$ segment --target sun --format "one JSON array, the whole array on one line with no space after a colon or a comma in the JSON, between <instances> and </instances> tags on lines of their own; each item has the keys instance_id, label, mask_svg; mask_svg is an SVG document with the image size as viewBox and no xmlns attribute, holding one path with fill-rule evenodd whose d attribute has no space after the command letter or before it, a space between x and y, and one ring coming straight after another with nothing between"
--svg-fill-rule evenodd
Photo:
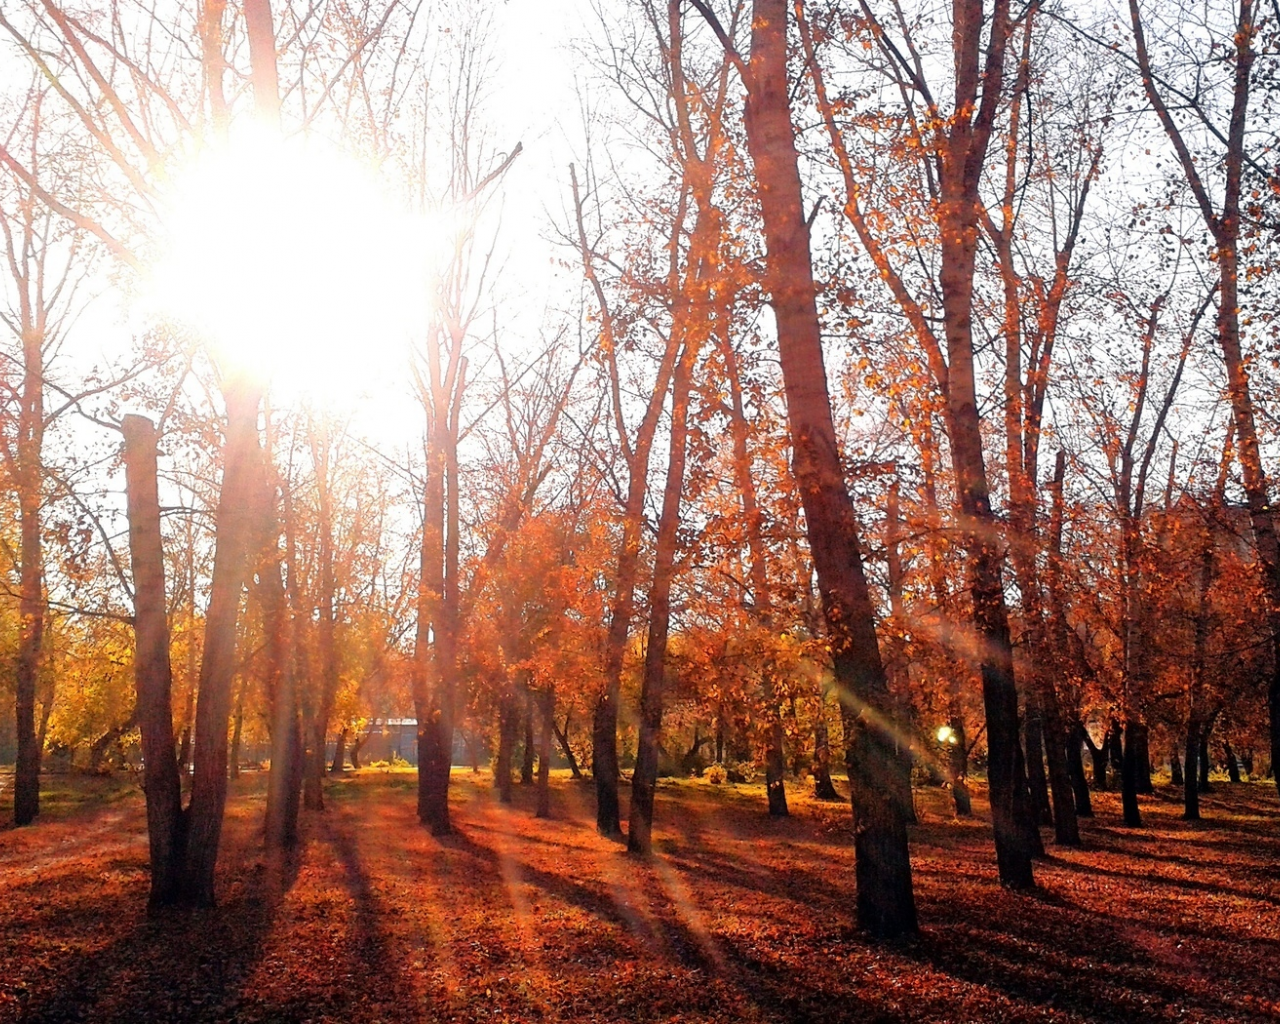
<instances>
[{"instance_id":1,"label":"sun","mask_svg":"<svg viewBox=\"0 0 1280 1024\"><path fill-rule=\"evenodd\" d=\"M206 147L176 173L164 196L162 243L150 276L150 298L161 314L199 331L221 366L261 378L283 397L300 396L315 404L341 406L388 374L402 378L409 339L429 315L429 231L424 220L412 214L373 166L318 138L286 138L253 124L236 132L225 144Z\"/></svg>"}]
</instances>

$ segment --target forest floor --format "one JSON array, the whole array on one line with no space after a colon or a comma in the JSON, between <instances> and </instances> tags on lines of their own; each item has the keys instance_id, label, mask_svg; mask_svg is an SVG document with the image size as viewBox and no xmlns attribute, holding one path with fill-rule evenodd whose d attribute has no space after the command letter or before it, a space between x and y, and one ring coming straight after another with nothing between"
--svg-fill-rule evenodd
<instances>
[{"instance_id":1,"label":"forest floor","mask_svg":"<svg viewBox=\"0 0 1280 1024\"><path fill-rule=\"evenodd\" d=\"M1123 830L1116 796L1100 793L1080 851L1053 848L1037 868L1038 891L1014 894L998 886L984 801L975 820L954 820L942 791L922 792L912 849L922 934L914 941L875 946L851 930L853 877L849 809L791 792L792 817L767 819L761 787L673 781L660 787L655 857L643 862L595 833L592 788L556 777L551 820L534 819L532 789L519 787L515 806L499 805L488 774L455 773L454 836L438 841L415 823L413 774L365 770L332 783L324 813L306 817L304 845L287 865L267 863L257 838L264 806L262 778L248 775L233 784L220 867L221 904L214 910L148 920L144 810L137 789L102 783L58 802L35 828L0 831L0 1021L175 1022L644 1021L1259 1021L1280 1019L1280 810L1270 785L1221 783L1204 801L1205 822L1184 824L1174 790L1141 800L1146 828Z\"/></svg>"}]
</instances>

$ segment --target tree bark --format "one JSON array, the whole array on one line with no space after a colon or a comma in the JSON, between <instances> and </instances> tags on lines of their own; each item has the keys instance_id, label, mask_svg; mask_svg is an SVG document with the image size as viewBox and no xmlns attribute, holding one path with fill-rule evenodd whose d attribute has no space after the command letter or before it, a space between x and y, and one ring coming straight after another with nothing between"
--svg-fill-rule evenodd
<instances>
[{"instance_id":1,"label":"tree bark","mask_svg":"<svg viewBox=\"0 0 1280 1024\"><path fill-rule=\"evenodd\" d=\"M651 851L661 726L664 708L666 657L671 608L671 589L675 574L681 500L684 488L688 415L691 382L700 347L695 336L678 314L673 329L687 334L674 376L668 465L655 549L653 579L649 594L649 624L641 688L639 734L636 764L632 779L628 842L628 852L645 855ZM687 306L687 298L676 303L678 311ZM699 237L699 228L695 226L695 238Z\"/></svg>"},{"instance_id":2,"label":"tree bark","mask_svg":"<svg viewBox=\"0 0 1280 1024\"><path fill-rule=\"evenodd\" d=\"M1093 786L1098 792L1106 792L1108 788L1108 765L1110 750L1110 732L1105 733L1102 745L1098 746L1093 740L1087 728L1082 724L1078 723L1080 737L1090 751L1092 768Z\"/></svg>"},{"instance_id":3,"label":"tree bark","mask_svg":"<svg viewBox=\"0 0 1280 1024\"><path fill-rule=\"evenodd\" d=\"M346 772L347 742L350 730L344 725L339 731L336 739L334 756L329 767L330 774L341 774Z\"/></svg>"},{"instance_id":4,"label":"tree bark","mask_svg":"<svg viewBox=\"0 0 1280 1024\"><path fill-rule=\"evenodd\" d=\"M514 751L516 743L519 716L515 695L509 692L504 692L499 707L499 740L495 766L496 783L500 802L510 804L513 800L512 774Z\"/></svg>"},{"instance_id":5,"label":"tree bark","mask_svg":"<svg viewBox=\"0 0 1280 1024\"><path fill-rule=\"evenodd\" d=\"M1200 791L1199 782L1200 778L1199 751L1200 744L1199 725L1194 715L1188 721L1186 736L1186 756L1183 781L1184 793L1184 820L1193 821L1200 821L1199 796Z\"/></svg>"},{"instance_id":6,"label":"tree bark","mask_svg":"<svg viewBox=\"0 0 1280 1024\"><path fill-rule=\"evenodd\" d=\"M152 912L179 901L186 829L179 772L174 747L171 688L172 679L157 475L157 436L153 422L139 415L126 415L121 425L124 434L127 505L132 572L134 578L135 680L137 695L137 717L141 733L151 875L149 907Z\"/></svg>"},{"instance_id":7,"label":"tree bark","mask_svg":"<svg viewBox=\"0 0 1280 1024\"><path fill-rule=\"evenodd\" d=\"M568 734L570 715L566 715L565 725L563 729L559 728L553 720L552 725L556 739L569 766L572 777L575 781L581 781L583 777L576 757L568 740Z\"/></svg>"},{"instance_id":8,"label":"tree bark","mask_svg":"<svg viewBox=\"0 0 1280 1024\"><path fill-rule=\"evenodd\" d=\"M538 743L538 764L536 817L547 818L551 816L550 801L549 775L552 752L552 737L554 722L555 695L553 687L547 686L539 691L537 700L541 718Z\"/></svg>"},{"instance_id":9,"label":"tree bark","mask_svg":"<svg viewBox=\"0 0 1280 1024\"><path fill-rule=\"evenodd\" d=\"M841 697L854 819L858 925L881 939L917 932L906 823L910 800L909 767L896 751L897 728L874 628L874 614L865 578L856 519L844 479L831 412L812 271L809 229L804 213L787 73L787 0L753 0L750 66L742 68L747 89L746 124L747 144L755 166L767 250L766 281L775 315L796 478L823 603L836 680Z\"/></svg>"},{"instance_id":10,"label":"tree bark","mask_svg":"<svg viewBox=\"0 0 1280 1024\"><path fill-rule=\"evenodd\" d=\"M184 901L196 906L211 906L214 901L214 877L227 791L228 727L236 651L236 626L254 523L246 496L252 493L257 462L259 389L241 379L229 382L224 391L227 409L227 432L223 455L223 478L216 518L217 529L210 601L206 614L206 627L196 712L194 764L182 887Z\"/></svg>"},{"instance_id":11,"label":"tree bark","mask_svg":"<svg viewBox=\"0 0 1280 1024\"><path fill-rule=\"evenodd\" d=\"M36 729L35 712L37 687L43 659L44 633L43 555L41 530L42 482L42 458L45 417L43 396L44 380L44 332L31 323L24 323L22 332L23 376L19 405L16 472L20 525L19 629L15 679L15 700L17 752L14 779L14 824L21 827L32 822L39 813L39 791L42 748Z\"/></svg>"},{"instance_id":12,"label":"tree bark","mask_svg":"<svg viewBox=\"0 0 1280 1024\"><path fill-rule=\"evenodd\" d=\"M1142 827L1142 821L1137 799L1137 791L1139 747L1138 736L1141 725L1133 718L1126 718L1123 730L1122 766L1121 770L1123 819L1125 825L1131 827Z\"/></svg>"},{"instance_id":13,"label":"tree bark","mask_svg":"<svg viewBox=\"0 0 1280 1024\"><path fill-rule=\"evenodd\" d=\"M1025 729L1028 785L1034 814L1040 825L1052 825L1053 817L1049 799L1048 780L1044 764L1044 728L1039 703L1034 694L1029 696L1026 711Z\"/></svg>"},{"instance_id":14,"label":"tree bark","mask_svg":"<svg viewBox=\"0 0 1280 1024\"><path fill-rule=\"evenodd\" d=\"M535 697L531 686L526 682L524 690L523 739L521 773L520 781L522 785L533 785L535 777Z\"/></svg>"},{"instance_id":15,"label":"tree bark","mask_svg":"<svg viewBox=\"0 0 1280 1024\"><path fill-rule=\"evenodd\" d=\"M1091 799L1082 761L1081 748L1083 741L1081 734L1085 732L1084 727L1078 723L1071 731L1066 744L1067 763L1070 783L1074 800L1075 817L1093 817ZM1076 841L1074 845L1079 843L1078 823L1076 829Z\"/></svg>"}]
</instances>

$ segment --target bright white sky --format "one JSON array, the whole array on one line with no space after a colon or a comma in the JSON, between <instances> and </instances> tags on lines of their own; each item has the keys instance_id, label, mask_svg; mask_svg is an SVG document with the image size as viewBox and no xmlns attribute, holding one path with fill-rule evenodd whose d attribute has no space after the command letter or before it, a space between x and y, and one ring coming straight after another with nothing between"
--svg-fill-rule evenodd
<instances>
[{"instance_id":1,"label":"bright white sky","mask_svg":"<svg viewBox=\"0 0 1280 1024\"><path fill-rule=\"evenodd\" d=\"M548 239L549 219L565 209L574 138L580 134L576 60L570 50L573 40L591 32L595 17L588 0L499 0L494 7L492 48L496 56L484 119L500 152L521 143L524 150L502 181L496 263L501 268L497 288L503 345L515 352L540 348L540 329L569 304L571 283L552 263L562 253ZM294 311L279 309L276 316L261 316L273 292L263 281L270 266L299 261L299 254L325 245L320 230L282 258L272 251L243 253L238 227L218 224L221 216L195 203L179 211L180 230L216 240L214 246L192 246L190 237L177 243L166 280L144 290L141 301L127 301L108 287L85 314L66 352L72 360L96 361L122 348L175 302L221 334L238 339L239 355L260 360L261 335L281 336ZM274 370L277 407L311 396L316 403L337 405L337 413L351 416L353 430L390 449L415 444L422 428L422 413L409 392L404 343L387 345L370 340L354 355L341 350L351 335L409 334L408 324L384 315L357 332L351 311L319 304L296 316L294 344L307 358L278 355L263 362ZM327 258L312 252L309 264L292 273L324 280L344 275L369 294L376 292L371 275L404 287L404 266L327 267ZM281 172L306 177L313 187L299 190L289 205L324 205L325 174L339 182L349 169L307 167L307 157L293 152ZM197 196L213 194L210 181L235 179L235 167L202 168L189 192ZM329 202L327 219L336 225L364 220L339 202ZM250 189L237 196L232 185L226 203L232 208L252 208ZM213 275L200 262L202 258L235 269ZM209 299L209 295L248 295L241 304ZM244 324L256 321L262 329L246 333ZM331 280L332 292L352 291ZM329 341L316 344L327 325ZM324 368L345 366L345 374Z\"/></svg>"}]
</instances>

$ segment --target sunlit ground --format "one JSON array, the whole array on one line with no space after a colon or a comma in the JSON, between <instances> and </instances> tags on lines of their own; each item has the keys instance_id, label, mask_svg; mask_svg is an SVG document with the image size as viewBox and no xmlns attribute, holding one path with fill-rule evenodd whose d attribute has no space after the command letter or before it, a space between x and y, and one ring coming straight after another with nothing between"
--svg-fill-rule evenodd
<instances>
[{"instance_id":1,"label":"sunlit ground","mask_svg":"<svg viewBox=\"0 0 1280 1024\"><path fill-rule=\"evenodd\" d=\"M1037 867L1041 892L1015 896L997 886L988 825L952 820L940 790L921 793L921 824L912 831L915 876L924 933L916 943L876 948L851 933L852 871L847 809L792 794L792 818L768 820L760 786L714 787L694 780L661 787L656 857L642 863L595 834L590 786L555 777L552 821L533 818L533 789L519 787L513 808L496 802L488 773L455 772L455 838L435 840L414 821L412 774L366 771L333 785L324 814L307 819L305 846L296 865L269 866L259 851L263 778L242 777L229 804L219 910L152 923L145 918L146 844L140 795L103 805L92 800L64 819L0 834L0 1021L647 1021L1262 1021L1280 1011L1280 844L1269 822L1275 791L1266 785L1218 785L1202 825L1183 824L1172 788L1142 802L1148 829L1123 831L1114 795L1098 795L1100 818L1084 825L1087 851L1058 851Z\"/></svg>"}]
</instances>

